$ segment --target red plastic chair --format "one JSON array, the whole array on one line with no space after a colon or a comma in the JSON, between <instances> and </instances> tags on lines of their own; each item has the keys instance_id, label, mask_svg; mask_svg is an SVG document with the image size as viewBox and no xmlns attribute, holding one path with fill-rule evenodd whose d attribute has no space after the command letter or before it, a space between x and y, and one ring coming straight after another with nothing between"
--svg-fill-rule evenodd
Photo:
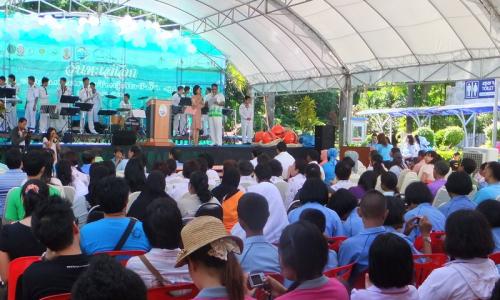
<instances>
[{"instance_id":1,"label":"red plastic chair","mask_svg":"<svg viewBox=\"0 0 500 300\"><path fill-rule=\"evenodd\" d=\"M500 265L500 252L495 252L497 253L493 253L489 255L489 258L494 261L494 263L498 265L499 263Z\"/></svg>"},{"instance_id":2,"label":"red plastic chair","mask_svg":"<svg viewBox=\"0 0 500 300\"><path fill-rule=\"evenodd\" d=\"M444 239L445 235L446 235L444 231L436 231L430 233L431 243L432 253L445 253L444 248ZM417 237L414 243L415 248L420 251L423 249L423 241L421 236Z\"/></svg>"},{"instance_id":3,"label":"red plastic chair","mask_svg":"<svg viewBox=\"0 0 500 300\"><path fill-rule=\"evenodd\" d=\"M430 274L433 270L441 267L448 261L448 257L444 254L440 253L436 253L438 254L413 255L414 262L415 276L415 282L417 289L421 285ZM423 263L422 260L426 260Z\"/></svg>"},{"instance_id":4,"label":"red plastic chair","mask_svg":"<svg viewBox=\"0 0 500 300\"><path fill-rule=\"evenodd\" d=\"M334 237L328 238L328 244L330 249L335 251L338 253L339 250L341 245L347 238L346 236L338 236Z\"/></svg>"},{"instance_id":5,"label":"red plastic chair","mask_svg":"<svg viewBox=\"0 0 500 300\"><path fill-rule=\"evenodd\" d=\"M19 278L29 266L33 263L41 260L39 256L29 256L27 257L22 257L15 259L9 264L8 276L8 300L16 300L16 292L17 282Z\"/></svg>"},{"instance_id":6,"label":"red plastic chair","mask_svg":"<svg viewBox=\"0 0 500 300\"><path fill-rule=\"evenodd\" d=\"M118 251L107 251L96 253L94 255L105 254L118 259L120 263L125 267L128 261L131 257L136 256L142 255L146 253L146 251L138 250L122 250Z\"/></svg>"},{"instance_id":7,"label":"red plastic chair","mask_svg":"<svg viewBox=\"0 0 500 300\"><path fill-rule=\"evenodd\" d=\"M147 300L189 300L194 298L199 292L197 288L194 284L190 283L183 283L181 284L177 284L161 287L149 289L147 293Z\"/></svg>"},{"instance_id":8,"label":"red plastic chair","mask_svg":"<svg viewBox=\"0 0 500 300\"><path fill-rule=\"evenodd\" d=\"M71 293L63 293L65 294L61 294L50 296L45 297L40 299L41 300L70 300L71 298Z\"/></svg>"},{"instance_id":9,"label":"red plastic chair","mask_svg":"<svg viewBox=\"0 0 500 300\"><path fill-rule=\"evenodd\" d=\"M368 272L369 271L364 271L359 275L353 283L353 285L352 287L356 289L365 289L366 281L365 282L366 275Z\"/></svg>"},{"instance_id":10,"label":"red plastic chair","mask_svg":"<svg viewBox=\"0 0 500 300\"><path fill-rule=\"evenodd\" d=\"M324 275L330 278L339 278L343 281L348 283L352 273L352 271L355 264L356 263L352 263L347 265L333 269L330 270L325 272Z\"/></svg>"}]
</instances>

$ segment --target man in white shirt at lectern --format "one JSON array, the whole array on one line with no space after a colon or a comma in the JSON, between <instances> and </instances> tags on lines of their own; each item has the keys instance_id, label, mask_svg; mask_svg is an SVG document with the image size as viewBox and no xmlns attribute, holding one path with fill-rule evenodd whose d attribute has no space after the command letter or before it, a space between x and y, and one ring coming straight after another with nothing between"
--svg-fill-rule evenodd
<instances>
[{"instance_id":1,"label":"man in white shirt at lectern","mask_svg":"<svg viewBox=\"0 0 500 300\"><path fill-rule=\"evenodd\" d=\"M242 144L249 144L252 142L253 134L253 124L254 110L251 104L252 100L250 96L246 95L245 98L244 103L241 104L239 108L239 112L241 119L241 126Z\"/></svg>"},{"instance_id":2,"label":"man in white shirt at lectern","mask_svg":"<svg viewBox=\"0 0 500 300\"><path fill-rule=\"evenodd\" d=\"M209 114L209 127L211 140L213 145L220 146L223 144L223 112L222 112L225 102L225 96L218 92L218 85L214 83L211 87L212 87L212 92L208 98Z\"/></svg>"}]
</instances>

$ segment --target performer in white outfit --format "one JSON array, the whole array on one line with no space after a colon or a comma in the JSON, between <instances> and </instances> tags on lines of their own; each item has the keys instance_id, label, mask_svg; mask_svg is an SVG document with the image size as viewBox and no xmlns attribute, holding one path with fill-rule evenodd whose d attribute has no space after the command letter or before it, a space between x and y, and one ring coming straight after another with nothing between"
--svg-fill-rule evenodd
<instances>
[{"instance_id":1,"label":"performer in white outfit","mask_svg":"<svg viewBox=\"0 0 500 300\"><path fill-rule=\"evenodd\" d=\"M132 109L131 103L129 102L130 96L128 93L125 93L121 102L120 103L120 108L128 109Z\"/></svg>"},{"instance_id":2,"label":"performer in white outfit","mask_svg":"<svg viewBox=\"0 0 500 300\"><path fill-rule=\"evenodd\" d=\"M58 89L57 90L57 99L58 103L56 109L58 114L60 114L61 108L64 107L69 107L69 103L60 103L61 98L63 95L66 96L70 96L71 94L71 90L66 86L67 80L65 77L61 77L63 78L60 78L60 85ZM59 131L65 131L68 129L64 130L67 123L67 121L64 117L59 115L59 117L55 122L55 123L54 127Z\"/></svg>"},{"instance_id":3,"label":"performer in white outfit","mask_svg":"<svg viewBox=\"0 0 500 300\"><path fill-rule=\"evenodd\" d=\"M100 93L96 90L96 86L94 82L91 82L90 85L93 95L93 105L94 103L92 110L93 114L93 118L94 122L99 122L99 118L98 113L101 108L101 100Z\"/></svg>"},{"instance_id":4,"label":"performer in white outfit","mask_svg":"<svg viewBox=\"0 0 500 300\"><path fill-rule=\"evenodd\" d=\"M84 76L83 81L83 87L80 91L79 94L80 101L84 103L89 103L93 104L93 94L89 84L89 78ZM84 133L85 131L85 119L87 119L89 130L92 134L97 134L97 133L94 128L93 112L92 111L84 112L80 112L80 133Z\"/></svg>"},{"instance_id":5,"label":"performer in white outfit","mask_svg":"<svg viewBox=\"0 0 500 300\"><path fill-rule=\"evenodd\" d=\"M185 114L181 113L174 115L173 130L173 135L181 135L183 130L185 129L186 123ZM180 106L180 101L183 96L184 92L184 90L183 86L179 86L177 87L177 91L172 97L172 104L176 106Z\"/></svg>"},{"instance_id":6,"label":"performer in white outfit","mask_svg":"<svg viewBox=\"0 0 500 300\"><path fill-rule=\"evenodd\" d=\"M39 98L39 92L38 87L35 86L35 76L28 76L28 82L27 101L25 107L25 117L27 120L27 124L28 130L33 131L36 129L36 110Z\"/></svg>"},{"instance_id":7,"label":"performer in white outfit","mask_svg":"<svg viewBox=\"0 0 500 300\"><path fill-rule=\"evenodd\" d=\"M221 146L223 143L223 126L222 121L223 117L222 110L224 106L225 100L225 96L218 92L218 85L214 83L211 87L212 87L212 94L208 97L209 113L209 117L210 137L213 145L217 145Z\"/></svg>"},{"instance_id":8,"label":"performer in white outfit","mask_svg":"<svg viewBox=\"0 0 500 300\"><path fill-rule=\"evenodd\" d=\"M244 104L243 102L239 108L239 112L241 119L241 126L242 144L252 143L253 131L253 124L254 110L251 104L252 100L250 96L245 96Z\"/></svg>"},{"instance_id":9,"label":"performer in white outfit","mask_svg":"<svg viewBox=\"0 0 500 300\"><path fill-rule=\"evenodd\" d=\"M203 136L208 136L209 132L209 128L208 113L203 114L202 112L202 122ZM204 101L205 107L209 108L208 107L208 102L211 92L211 88L209 87L206 88L206 93L203 99Z\"/></svg>"},{"instance_id":10,"label":"performer in white outfit","mask_svg":"<svg viewBox=\"0 0 500 300\"><path fill-rule=\"evenodd\" d=\"M39 95L40 105L49 105L49 101L48 88L49 79L47 77L43 77L41 81L41 86L39 89ZM49 113L47 112L42 112L41 110L40 114L39 123L39 132L44 133L47 131L48 127L49 117Z\"/></svg>"},{"instance_id":11,"label":"performer in white outfit","mask_svg":"<svg viewBox=\"0 0 500 300\"><path fill-rule=\"evenodd\" d=\"M9 127L11 130L16 127L17 121L18 121L17 114L17 106L10 103L6 103L7 119L7 123ZM19 85L17 85L15 75L11 74L8 77L8 82L7 87L10 88L14 88L16 91L15 98L18 99L20 93Z\"/></svg>"}]
</instances>

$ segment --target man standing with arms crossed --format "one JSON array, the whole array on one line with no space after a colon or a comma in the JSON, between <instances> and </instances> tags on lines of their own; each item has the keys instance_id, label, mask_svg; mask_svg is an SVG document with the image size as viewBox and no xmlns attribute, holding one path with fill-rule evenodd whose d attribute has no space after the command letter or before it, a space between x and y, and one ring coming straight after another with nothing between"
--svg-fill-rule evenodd
<instances>
[{"instance_id":1,"label":"man standing with arms crossed","mask_svg":"<svg viewBox=\"0 0 500 300\"><path fill-rule=\"evenodd\" d=\"M244 104L242 103L239 108L239 112L241 119L241 126L242 144L250 144L252 140L253 134L253 122L254 110L251 104L252 100L250 96L245 96Z\"/></svg>"},{"instance_id":2,"label":"man standing with arms crossed","mask_svg":"<svg viewBox=\"0 0 500 300\"><path fill-rule=\"evenodd\" d=\"M35 85L35 76L28 76L28 82L27 101L25 107L25 118L27 121L27 127L29 131L34 131L36 128L36 110L39 98L39 89Z\"/></svg>"},{"instance_id":3,"label":"man standing with arms crossed","mask_svg":"<svg viewBox=\"0 0 500 300\"><path fill-rule=\"evenodd\" d=\"M218 92L218 85L214 83L211 85L212 89L212 94L208 97L209 101L208 103L209 107L209 114L208 112L209 120L209 125L210 135L213 145L221 146L223 142L223 127L222 120L223 116L222 111L225 101L225 96Z\"/></svg>"}]
</instances>

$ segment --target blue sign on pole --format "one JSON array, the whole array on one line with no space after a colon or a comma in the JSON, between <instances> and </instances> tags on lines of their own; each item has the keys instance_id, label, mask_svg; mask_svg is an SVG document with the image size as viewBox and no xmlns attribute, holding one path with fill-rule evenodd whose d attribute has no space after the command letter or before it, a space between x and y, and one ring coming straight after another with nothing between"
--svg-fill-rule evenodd
<instances>
[{"instance_id":1,"label":"blue sign on pole","mask_svg":"<svg viewBox=\"0 0 500 300\"><path fill-rule=\"evenodd\" d=\"M484 79L482 80L471 80L465 81L465 99L495 99L495 87L496 89L495 79Z\"/></svg>"}]
</instances>

